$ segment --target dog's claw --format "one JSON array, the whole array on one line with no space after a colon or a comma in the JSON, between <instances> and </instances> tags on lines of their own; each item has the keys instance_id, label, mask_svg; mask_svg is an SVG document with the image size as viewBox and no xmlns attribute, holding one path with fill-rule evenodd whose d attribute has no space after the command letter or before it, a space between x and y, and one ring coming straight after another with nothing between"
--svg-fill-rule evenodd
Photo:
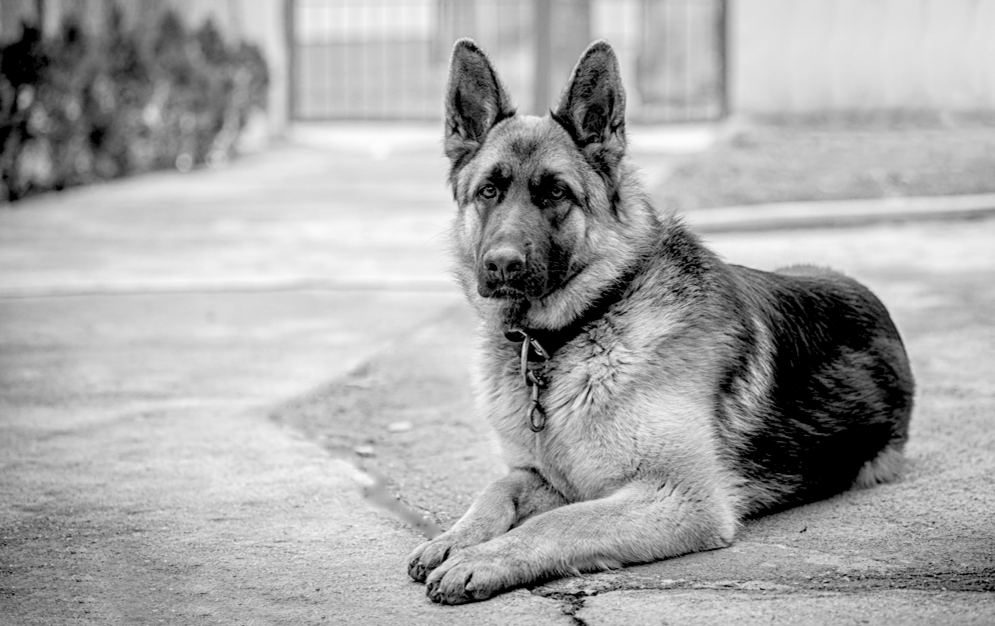
<instances>
[{"instance_id":1,"label":"dog's claw","mask_svg":"<svg viewBox=\"0 0 995 626\"><path fill-rule=\"evenodd\" d=\"M417 582L424 582L431 570L427 567L423 561L425 554L425 550L429 544L425 543L418 547L409 558L407 569L409 575L411 579Z\"/></svg>"},{"instance_id":2,"label":"dog's claw","mask_svg":"<svg viewBox=\"0 0 995 626\"><path fill-rule=\"evenodd\" d=\"M439 584L439 580L435 580L426 583L426 594L429 598L435 602L440 602L440 600L437 592Z\"/></svg>"},{"instance_id":3,"label":"dog's claw","mask_svg":"<svg viewBox=\"0 0 995 626\"><path fill-rule=\"evenodd\" d=\"M424 582L427 573L417 557L410 561L408 567L408 574L415 582Z\"/></svg>"}]
</instances>

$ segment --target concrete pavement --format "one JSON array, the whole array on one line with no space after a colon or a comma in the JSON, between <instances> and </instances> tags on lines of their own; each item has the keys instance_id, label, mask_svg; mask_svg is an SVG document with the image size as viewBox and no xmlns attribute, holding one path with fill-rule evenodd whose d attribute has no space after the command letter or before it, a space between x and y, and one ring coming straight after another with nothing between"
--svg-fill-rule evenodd
<instances>
[{"instance_id":1,"label":"concrete pavement","mask_svg":"<svg viewBox=\"0 0 995 626\"><path fill-rule=\"evenodd\" d=\"M995 616L995 441L993 432L995 355L995 224L980 200L973 221L919 221L836 230L780 230L746 234L703 223L714 246L730 260L765 268L800 260L834 265L868 282L892 308L909 345L921 386L906 481L852 494L749 523L735 548L647 566L563 580L466 607L434 607L404 573L404 556L420 540L416 531L360 495L380 475L408 507L448 526L482 485L500 472L486 433L471 413L465 371L471 322L448 278L444 233L452 212L437 147L417 138L368 153L339 146L294 144L242 159L225 170L159 174L34 199L0 213L0 621L13 624L112 623L404 624L683 623L991 623ZM667 170L666 154L637 154L650 177Z\"/></svg>"}]
</instances>

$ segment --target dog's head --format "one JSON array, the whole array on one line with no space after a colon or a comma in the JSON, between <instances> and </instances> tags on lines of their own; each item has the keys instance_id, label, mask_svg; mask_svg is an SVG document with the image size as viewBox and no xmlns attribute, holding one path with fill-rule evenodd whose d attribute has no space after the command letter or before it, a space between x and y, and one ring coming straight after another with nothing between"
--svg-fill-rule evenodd
<instances>
[{"instance_id":1,"label":"dog's head","mask_svg":"<svg viewBox=\"0 0 995 626\"><path fill-rule=\"evenodd\" d=\"M470 299L520 315L531 310L531 323L553 328L567 323L617 267L631 246L625 240L626 221L632 222L621 196L626 181L622 161L625 150L625 96L614 51L605 41L594 42L581 57L555 111L545 117L517 116L509 97L488 58L471 40L461 40L455 45L450 68L445 111L445 151L451 163L450 182L459 210L454 231L459 277Z\"/></svg>"}]
</instances>

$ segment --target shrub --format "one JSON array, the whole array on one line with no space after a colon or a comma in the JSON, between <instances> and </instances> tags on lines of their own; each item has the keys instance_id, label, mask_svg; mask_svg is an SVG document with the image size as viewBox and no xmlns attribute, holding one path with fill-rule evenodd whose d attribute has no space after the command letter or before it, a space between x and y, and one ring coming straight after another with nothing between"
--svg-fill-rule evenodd
<instances>
[{"instance_id":1,"label":"shrub","mask_svg":"<svg viewBox=\"0 0 995 626\"><path fill-rule=\"evenodd\" d=\"M73 17L66 20L55 37L43 38L38 29L25 24L21 39L0 48L0 202L15 200L31 194L167 167L189 168L199 164L224 162L232 155L236 139L254 108L265 108L268 80L267 66L257 47L246 44L228 46L211 20L191 32L173 12L166 12L151 33L126 28L118 10L114 9L100 35L89 35Z\"/></svg>"}]
</instances>

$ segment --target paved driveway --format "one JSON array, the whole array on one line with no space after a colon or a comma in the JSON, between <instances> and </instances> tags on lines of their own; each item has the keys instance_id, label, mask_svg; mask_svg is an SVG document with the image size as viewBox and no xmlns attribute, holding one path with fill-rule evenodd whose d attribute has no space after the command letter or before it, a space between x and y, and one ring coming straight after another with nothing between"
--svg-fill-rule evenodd
<instances>
[{"instance_id":1,"label":"paved driveway","mask_svg":"<svg viewBox=\"0 0 995 626\"><path fill-rule=\"evenodd\" d=\"M710 235L713 245L731 261L766 267L802 260L835 265L868 282L892 308L908 343L920 384L907 479L898 484L852 494L749 523L734 548L648 566L566 580L466 607L436 607L403 572L404 555L420 540L415 530L363 499L359 487L381 473L406 504L445 525L459 515L477 489L500 471L483 428L472 418L465 370L470 320L446 274L444 234L451 213L441 157L418 148L389 155L289 146L241 160L227 170L167 173L37 199L0 211L0 604L9 624L280 623L406 624L629 623L991 623L995 617L995 385L995 220L909 223L901 226Z\"/></svg>"}]
</instances>

